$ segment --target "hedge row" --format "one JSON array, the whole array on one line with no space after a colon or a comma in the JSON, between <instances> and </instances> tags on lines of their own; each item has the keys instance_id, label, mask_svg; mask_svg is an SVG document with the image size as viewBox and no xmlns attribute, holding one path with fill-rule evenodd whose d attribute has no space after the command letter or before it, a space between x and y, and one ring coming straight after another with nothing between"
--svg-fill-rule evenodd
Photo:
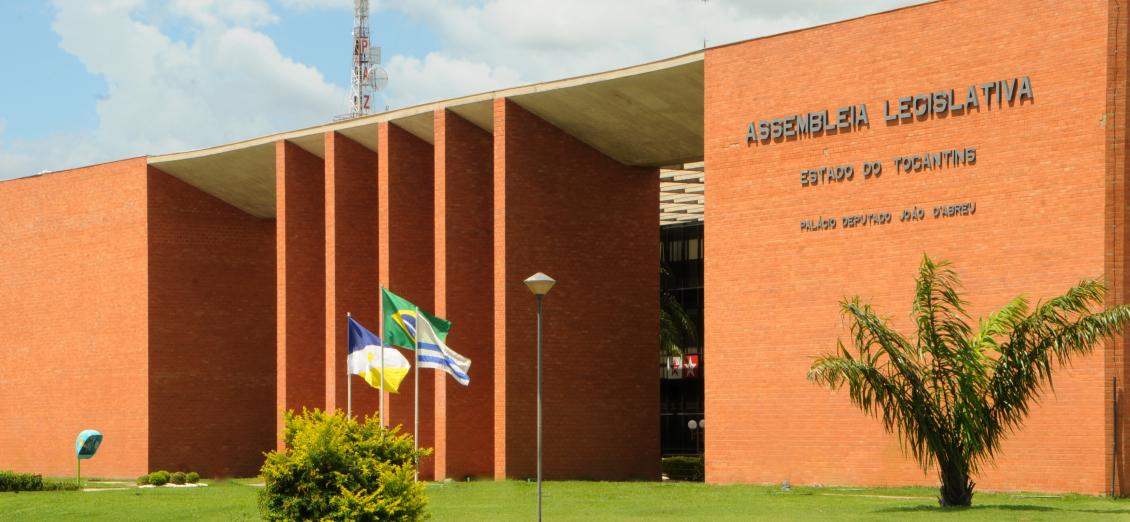
<instances>
[{"instance_id":1,"label":"hedge row","mask_svg":"<svg viewBox=\"0 0 1130 522\"><path fill-rule=\"evenodd\" d=\"M79 485L75 482L71 481L44 481L41 475L0 470L0 492L43 491L71 491L79 489Z\"/></svg>"},{"instance_id":2,"label":"hedge row","mask_svg":"<svg viewBox=\"0 0 1130 522\"><path fill-rule=\"evenodd\" d=\"M670 479L674 480L697 481L703 481L705 476L704 469L704 461L702 457L686 456L675 456L662 458L662 471Z\"/></svg>"}]
</instances>

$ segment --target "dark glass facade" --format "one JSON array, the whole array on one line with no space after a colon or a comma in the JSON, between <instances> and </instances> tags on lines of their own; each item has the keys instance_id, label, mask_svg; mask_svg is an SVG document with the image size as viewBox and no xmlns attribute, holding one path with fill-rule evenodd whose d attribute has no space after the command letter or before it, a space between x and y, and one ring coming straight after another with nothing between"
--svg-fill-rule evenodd
<instances>
[{"instance_id":1,"label":"dark glass facade","mask_svg":"<svg viewBox=\"0 0 1130 522\"><path fill-rule=\"evenodd\" d=\"M684 356L681 361L673 361L660 356L661 402L660 418L661 450L664 456L696 454L703 450L703 429L690 430L688 423L692 420L698 422L704 419L704 385L702 373L706 359L702 349L703 329L703 252L704 228L702 223L661 226L660 263L668 269L669 277L663 279L663 291L673 294L695 324L697 329L695 339L685 339L680 343Z\"/></svg>"}]
</instances>

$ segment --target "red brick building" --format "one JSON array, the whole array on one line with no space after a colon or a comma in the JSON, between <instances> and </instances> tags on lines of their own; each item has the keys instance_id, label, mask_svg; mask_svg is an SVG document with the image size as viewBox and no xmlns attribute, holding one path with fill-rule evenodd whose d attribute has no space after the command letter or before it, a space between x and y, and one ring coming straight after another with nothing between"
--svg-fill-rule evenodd
<instances>
[{"instance_id":1,"label":"red brick building","mask_svg":"<svg viewBox=\"0 0 1130 522\"><path fill-rule=\"evenodd\" d=\"M939 2L708 50L705 59L705 159L706 169L705 336L710 365L706 365L707 479L712 482L776 482L883 485L936 483L901 452L895 438L849 404L846 393L831 393L804 380L813 357L831 350L846 330L836 307L842 296L863 295L901 331L912 331L910 308L915 270L924 253L952 261L964 280L974 317L988 314L1022 292L1035 299L1060 293L1083 277L1104 277L1113 284L1112 302L1126 302L1126 85L1127 5L1117 1L1045 2ZM1113 470L1119 491L1124 492L1127 411L1123 407L1114 426L1112 379L1118 377L1119 395L1126 380L1125 342L1113 342L1061 372L1020 431L1007 439L995 464L976 478L979 487L1107 493ZM834 132L786 137L783 121L779 139L746 141L749 123L826 110L833 120L839 108L864 104L869 112L869 126L851 120ZM853 165L854 179L839 182L826 175L806 184L804 171ZM934 153L975 148L975 161L957 162L953 153L933 166ZM1029 80L1033 97L1021 99L1018 78ZM882 174L867 177L863 164L879 163ZM977 107L965 102L971 85L980 98ZM900 102L909 106L910 117L898 117ZM917 156L907 173L901 157ZM818 226L831 217L837 225L833 230ZM904 210L924 218L903 220ZM1117 428L1119 454L1112 453Z\"/></svg>"},{"instance_id":2,"label":"red brick building","mask_svg":"<svg viewBox=\"0 0 1130 522\"><path fill-rule=\"evenodd\" d=\"M659 476L656 249L660 224L702 210L701 187L659 174L659 168L705 161L705 392L707 481L891 485L931 483L876 421L851 408L844 393L830 393L804 380L813 356L829 350L844 332L835 304L842 296L860 294L907 329L913 272L923 253L952 260L964 277L975 315L987 313L1022 291L1036 298L1060 291L1085 276L1103 276L1113 284L1112 303L1126 301L1126 6L1122 1L953 1L928 4L726 46L620 70L439 102L197 151L128 160L0 183L0 467L62 475L74 469L70 443L81 428L101 429L107 440L86 472L127 477L160 468L192 468L208 475L251 475L276 442L282 414L287 409L345 407L345 312L375 326L381 284L455 322L449 343L474 361L469 388L427 370L421 383L421 444L437 448L425 477L527 477L534 473L534 302L521 280L541 270L560 281L545 302L545 449L547 478L654 479ZM1088 492L1124 491L1126 411L1112 411L1126 377L1121 339L1067 368L978 483L984 488ZM411 379L387 408L390 422L412 425ZM354 385L353 411L371 414L379 401L374 390Z\"/></svg>"}]
</instances>

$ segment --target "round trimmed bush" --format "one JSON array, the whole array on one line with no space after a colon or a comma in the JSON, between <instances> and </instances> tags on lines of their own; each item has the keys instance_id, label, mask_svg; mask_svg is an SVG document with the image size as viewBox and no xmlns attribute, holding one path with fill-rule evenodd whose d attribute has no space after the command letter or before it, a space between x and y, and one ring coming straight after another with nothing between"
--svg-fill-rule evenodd
<instances>
[{"instance_id":1,"label":"round trimmed bush","mask_svg":"<svg viewBox=\"0 0 1130 522\"><path fill-rule=\"evenodd\" d=\"M179 471L171 473L169 481L173 484L182 485L186 483L186 473Z\"/></svg>"},{"instance_id":2,"label":"round trimmed bush","mask_svg":"<svg viewBox=\"0 0 1130 522\"><path fill-rule=\"evenodd\" d=\"M149 483L156 486L163 486L168 483L170 479L170 474L166 471L162 470L160 471L152 472L149 476Z\"/></svg>"},{"instance_id":3,"label":"round trimmed bush","mask_svg":"<svg viewBox=\"0 0 1130 522\"><path fill-rule=\"evenodd\" d=\"M199 482L201 476L196 472L190 472L185 475L186 481L191 484L195 484Z\"/></svg>"},{"instance_id":4,"label":"round trimmed bush","mask_svg":"<svg viewBox=\"0 0 1130 522\"><path fill-rule=\"evenodd\" d=\"M149 476L147 473L146 475L142 475L137 478L136 483L138 486L149 485L150 483Z\"/></svg>"},{"instance_id":5,"label":"round trimmed bush","mask_svg":"<svg viewBox=\"0 0 1130 522\"><path fill-rule=\"evenodd\" d=\"M288 411L283 437L286 450L269 452L261 471L266 486L259 492L259 510L265 520L300 520L415 521L424 519L426 502L423 483L414 481L414 463L417 456L431 454L430 450L414 452L412 437L399 433L399 428L388 430L381 426L377 417L371 417L361 422L348 418L342 410L330 415L314 409L298 415Z\"/></svg>"}]
</instances>

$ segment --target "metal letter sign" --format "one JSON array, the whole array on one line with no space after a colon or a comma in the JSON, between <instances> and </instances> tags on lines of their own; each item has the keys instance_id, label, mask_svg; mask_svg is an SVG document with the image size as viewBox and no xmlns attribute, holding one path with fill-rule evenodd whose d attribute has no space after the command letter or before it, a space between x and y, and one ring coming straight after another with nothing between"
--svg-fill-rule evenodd
<instances>
[{"instance_id":1,"label":"metal letter sign","mask_svg":"<svg viewBox=\"0 0 1130 522\"><path fill-rule=\"evenodd\" d=\"M77 459L89 459L93 457L100 445L103 439L103 435L99 431L87 429L81 432L76 439L75 448Z\"/></svg>"}]
</instances>

